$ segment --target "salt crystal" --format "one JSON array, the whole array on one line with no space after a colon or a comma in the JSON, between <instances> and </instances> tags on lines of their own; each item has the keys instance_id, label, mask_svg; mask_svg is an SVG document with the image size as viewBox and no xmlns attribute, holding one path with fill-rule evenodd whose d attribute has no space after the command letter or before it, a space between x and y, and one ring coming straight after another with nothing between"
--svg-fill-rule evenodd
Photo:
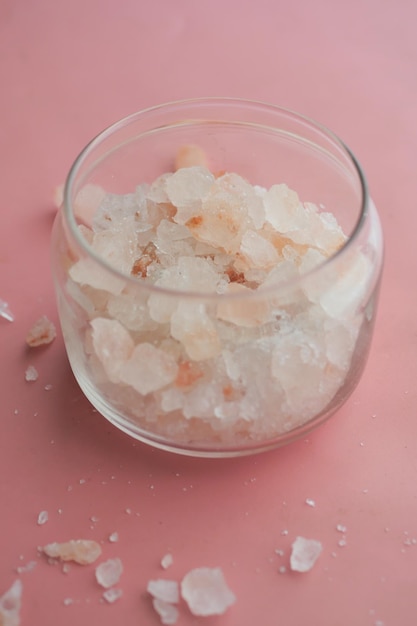
<instances>
[{"instance_id":1,"label":"salt crystal","mask_svg":"<svg viewBox=\"0 0 417 626\"><path fill-rule=\"evenodd\" d=\"M93 540L71 540L67 542L61 543L56 542L48 544L42 548L43 552L49 557L54 558L58 558L64 561L73 561L79 564L84 565L90 564L97 560L101 554L102 550L99 544Z\"/></svg>"},{"instance_id":2,"label":"salt crystal","mask_svg":"<svg viewBox=\"0 0 417 626\"><path fill-rule=\"evenodd\" d=\"M28 333L26 337L26 343L31 347L37 347L43 345L49 344L55 339L56 335L56 330L54 325L46 316L42 316L32 327Z\"/></svg>"},{"instance_id":3,"label":"salt crystal","mask_svg":"<svg viewBox=\"0 0 417 626\"><path fill-rule=\"evenodd\" d=\"M38 378L38 373L36 369L33 365L31 365L26 369L25 374L25 380L29 382L36 381Z\"/></svg>"},{"instance_id":4,"label":"salt crystal","mask_svg":"<svg viewBox=\"0 0 417 626\"><path fill-rule=\"evenodd\" d=\"M179 603L179 586L177 582L172 580L158 579L156 580L150 580L147 586L147 590L153 597L168 603Z\"/></svg>"},{"instance_id":5,"label":"salt crystal","mask_svg":"<svg viewBox=\"0 0 417 626\"><path fill-rule=\"evenodd\" d=\"M131 356L122 366L120 372L120 380L136 389L142 396L162 388L175 380L178 372L178 365L171 355L147 342L136 345Z\"/></svg>"},{"instance_id":6,"label":"salt crystal","mask_svg":"<svg viewBox=\"0 0 417 626\"><path fill-rule=\"evenodd\" d=\"M121 589L114 588L110 588L103 592L103 598L109 603L113 603L122 597L123 593Z\"/></svg>"},{"instance_id":7,"label":"salt crystal","mask_svg":"<svg viewBox=\"0 0 417 626\"><path fill-rule=\"evenodd\" d=\"M1 299L0 300L0 316L10 322L13 322L15 318L14 314L11 311L7 302Z\"/></svg>"},{"instance_id":8,"label":"salt crystal","mask_svg":"<svg viewBox=\"0 0 417 626\"><path fill-rule=\"evenodd\" d=\"M31 571L37 566L37 562L35 561L29 561L26 565L17 567L16 570L18 574L25 573Z\"/></svg>"},{"instance_id":9,"label":"salt crystal","mask_svg":"<svg viewBox=\"0 0 417 626\"><path fill-rule=\"evenodd\" d=\"M264 268L269 269L275 266L279 259L276 248L266 239L255 231L248 229L243 235L241 240L240 251L253 267Z\"/></svg>"},{"instance_id":10,"label":"salt crystal","mask_svg":"<svg viewBox=\"0 0 417 626\"><path fill-rule=\"evenodd\" d=\"M69 606L73 604L74 602L75 601L71 598L68 597L63 600L64 607L65 606Z\"/></svg>"},{"instance_id":11,"label":"salt crystal","mask_svg":"<svg viewBox=\"0 0 417 626\"><path fill-rule=\"evenodd\" d=\"M122 325L119 321L102 318L96 318L90 322L93 330L92 337L93 345L95 352L105 371L110 381L115 383L120 381L120 373L123 366L132 355L134 348L134 343L128 331Z\"/></svg>"},{"instance_id":12,"label":"salt crystal","mask_svg":"<svg viewBox=\"0 0 417 626\"><path fill-rule=\"evenodd\" d=\"M204 167L208 170L208 160L207 156L205 152L200 146L192 144L187 144L180 147L176 153L175 162L175 169L177 170L182 168L186 168L195 166L199 166Z\"/></svg>"},{"instance_id":13,"label":"salt crystal","mask_svg":"<svg viewBox=\"0 0 417 626\"><path fill-rule=\"evenodd\" d=\"M207 195L214 181L214 177L207 168L199 166L194 166L188 168L180 169L166 181L166 188L169 199L176 207L198 207L201 202ZM174 220L177 221L177 215Z\"/></svg>"},{"instance_id":14,"label":"salt crystal","mask_svg":"<svg viewBox=\"0 0 417 626\"><path fill-rule=\"evenodd\" d=\"M188 356L195 361L202 361L217 356L220 352L221 347L217 331L212 321L206 312L204 304L192 302L181 301L172 315L171 320L171 335L183 344Z\"/></svg>"},{"instance_id":15,"label":"salt crystal","mask_svg":"<svg viewBox=\"0 0 417 626\"><path fill-rule=\"evenodd\" d=\"M315 507L316 505L315 501L313 499L307 498L305 501L307 505L311 507Z\"/></svg>"},{"instance_id":16,"label":"salt crystal","mask_svg":"<svg viewBox=\"0 0 417 626\"><path fill-rule=\"evenodd\" d=\"M75 199L73 208L75 217L83 221L84 224L91 225L96 212L106 195L106 193L102 187L91 183L83 186L78 192Z\"/></svg>"},{"instance_id":17,"label":"salt crystal","mask_svg":"<svg viewBox=\"0 0 417 626\"><path fill-rule=\"evenodd\" d=\"M282 566L284 565L280 566L278 571L282 574L286 573L287 569L286 566Z\"/></svg>"},{"instance_id":18,"label":"salt crystal","mask_svg":"<svg viewBox=\"0 0 417 626\"><path fill-rule=\"evenodd\" d=\"M123 571L123 566L121 561L118 557L113 559L110 559L98 565L95 570L95 574L97 582L102 586L106 588L109 588L118 583L120 579L121 575Z\"/></svg>"},{"instance_id":19,"label":"salt crystal","mask_svg":"<svg viewBox=\"0 0 417 626\"><path fill-rule=\"evenodd\" d=\"M228 587L221 569L203 567L194 569L187 573L184 577L181 583L181 595L186 602L192 614L199 616L222 615L236 600L235 594Z\"/></svg>"},{"instance_id":20,"label":"salt crystal","mask_svg":"<svg viewBox=\"0 0 417 626\"><path fill-rule=\"evenodd\" d=\"M40 512L38 516L37 523L39 525L43 525L47 522L49 518L48 511L44 510Z\"/></svg>"},{"instance_id":21,"label":"salt crystal","mask_svg":"<svg viewBox=\"0 0 417 626\"><path fill-rule=\"evenodd\" d=\"M158 598L154 597L152 601L154 609L160 617L162 624L167 625L171 625L176 623L179 616L179 612L177 607L165 601Z\"/></svg>"},{"instance_id":22,"label":"salt crystal","mask_svg":"<svg viewBox=\"0 0 417 626\"><path fill-rule=\"evenodd\" d=\"M114 532L109 535L109 541L112 543L118 542L119 540L119 536L118 532Z\"/></svg>"},{"instance_id":23,"label":"salt crystal","mask_svg":"<svg viewBox=\"0 0 417 626\"><path fill-rule=\"evenodd\" d=\"M0 622L1 626L19 626L20 622L20 615L22 592L23 586L20 580L16 580L12 585L0 598Z\"/></svg>"},{"instance_id":24,"label":"salt crystal","mask_svg":"<svg viewBox=\"0 0 417 626\"><path fill-rule=\"evenodd\" d=\"M173 563L173 558L172 554L168 553L164 555L161 560L161 565L163 569L168 569Z\"/></svg>"},{"instance_id":25,"label":"salt crystal","mask_svg":"<svg viewBox=\"0 0 417 626\"><path fill-rule=\"evenodd\" d=\"M344 533L347 531L347 527L345 525L341 524L337 524L336 526L336 530L339 532Z\"/></svg>"},{"instance_id":26,"label":"salt crystal","mask_svg":"<svg viewBox=\"0 0 417 626\"><path fill-rule=\"evenodd\" d=\"M320 541L305 538L298 536L292 545L292 550L290 558L290 566L293 571L304 572L311 570L322 551L322 545Z\"/></svg>"}]
</instances>

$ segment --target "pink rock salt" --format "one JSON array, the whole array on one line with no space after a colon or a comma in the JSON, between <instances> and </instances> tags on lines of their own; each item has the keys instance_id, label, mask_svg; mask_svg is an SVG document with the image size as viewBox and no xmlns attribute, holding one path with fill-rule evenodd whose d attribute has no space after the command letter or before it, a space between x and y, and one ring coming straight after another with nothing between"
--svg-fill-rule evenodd
<instances>
[{"instance_id":1,"label":"pink rock salt","mask_svg":"<svg viewBox=\"0 0 417 626\"><path fill-rule=\"evenodd\" d=\"M28 346L33 347L37 347L43 345L49 344L55 339L56 335L56 330L54 325L46 316L42 316L32 327L28 333L26 337L26 342Z\"/></svg>"},{"instance_id":2,"label":"pink rock salt","mask_svg":"<svg viewBox=\"0 0 417 626\"><path fill-rule=\"evenodd\" d=\"M152 601L154 609L160 617L161 623L165 625L171 625L176 624L179 616L179 612L177 607L170 603L160 599L155 596Z\"/></svg>"},{"instance_id":3,"label":"pink rock salt","mask_svg":"<svg viewBox=\"0 0 417 626\"><path fill-rule=\"evenodd\" d=\"M298 536L292 545L292 550L290 558L290 566L293 571L304 572L311 570L321 553L323 548L321 542L312 539L308 539Z\"/></svg>"},{"instance_id":4,"label":"pink rock salt","mask_svg":"<svg viewBox=\"0 0 417 626\"><path fill-rule=\"evenodd\" d=\"M47 556L53 558L57 558L63 561L73 561L81 565L85 565L90 564L97 560L101 554L102 550L100 546L96 541L79 539L80 540L71 540L67 542L61 543L56 542L45 545L42 549Z\"/></svg>"},{"instance_id":5,"label":"pink rock salt","mask_svg":"<svg viewBox=\"0 0 417 626\"><path fill-rule=\"evenodd\" d=\"M120 373L123 366L132 355L134 348L134 343L129 333L119 321L103 318L96 318L91 321L92 333L92 341L94 350L106 373L110 381L115 383L120 382Z\"/></svg>"},{"instance_id":6,"label":"pink rock salt","mask_svg":"<svg viewBox=\"0 0 417 626\"><path fill-rule=\"evenodd\" d=\"M108 588L112 587L118 583L122 574L123 570L123 566L121 561L118 557L113 559L110 559L100 564L96 567L95 574L97 582L104 588Z\"/></svg>"},{"instance_id":7,"label":"pink rock salt","mask_svg":"<svg viewBox=\"0 0 417 626\"><path fill-rule=\"evenodd\" d=\"M222 615L236 600L234 593L230 590L225 580L222 570L219 568L209 568L204 567L194 569L187 573L184 577L181 583L181 594L193 615L201 616Z\"/></svg>"}]
</instances>

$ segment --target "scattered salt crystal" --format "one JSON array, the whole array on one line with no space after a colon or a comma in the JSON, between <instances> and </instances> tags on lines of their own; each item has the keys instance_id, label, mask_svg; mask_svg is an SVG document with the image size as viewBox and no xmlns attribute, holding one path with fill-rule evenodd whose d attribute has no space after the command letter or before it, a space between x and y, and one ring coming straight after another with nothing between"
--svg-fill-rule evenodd
<instances>
[{"instance_id":1,"label":"scattered salt crystal","mask_svg":"<svg viewBox=\"0 0 417 626\"><path fill-rule=\"evenodd\" d=\"M70 572L71 568L72 567L68 564L70 563L64 563L62 566L62 571L64 574L68 574Z\"/></svg>"},{"instance_id":2,"label":"scattered salt crystal","mask_svg":"<svg viewBox=\"0 0 417 626\"><path fill-rule=\"evenodd\" d=\"M110 381L116 383L120 381L120 373L123 366L132 355L134 348L134 343L129 333L119 321L102 318L96 318L90 322L93 331L92 336L93 348L107 375Z\"/></svg>"},{"instance_id":3,"label":"scattered salt crystal","mask_svg":"<svg viewBox=\"0 0 417 626\"><path fill-rule=\"evenodd\" d=\"M95 574L97 582L102 586L106 588L109 588L118 583L120 579L121 575L123 571L123 566L121 561L118 557L113 559L110 559L100 564L96 567Z\"/></svg>"},{"instance_id":4,"label":"scattered salt crystal","mask_svg":"<svg viewBox=\"0 0 417 626\"><path fill-rule=\"evenodd\" d=\"M116 532L111 533L108 538L111 543L114 543L119 541L119 536L118 532L114 531Z\"/></svg>"},{"instance_id":5,"label":"scattered salt crystal","mask_svg":"<svg viewBox=\"0 0 417 626\"><path fill-rule=\"evenodd\" d=\"M113 603L119 599L120 599L123 594L122 589L112 588L103 592L103 597L109 604Z\"/></svg>"},{"instance_id":6,"label":"scattered salt crystal","mask_svg":"<svg viewBox=\"0 0 417 626\"><path fill-rule=\"evenodd\" d=\"M39 525L43 525L47 522L49 518L48 511L44 510L40 512L38 516L37 523Z\"/></svg>"},{"instance_id":7,"label":"scattered salt crystal","mask_svg":"<svg viewBox=\"0 0 417 626\"><path fill-rule=\"evenodd\" d=\"M282 557L284 554L284 550L280 549L276 548L278 549L275 549L275 552L277 555Z\"/></svg>"},{"instance_id":8,"label":"scattered salt crystal","mask_svg":"<svg viewBox=\"0 0 417 626\"><path fill-rule=\"evenodd\" d=\"M338 545L341 547L345 547L347 544L347 542L345 538L343 538L338 541Z\"/></svg>"},{"instance_id":9,"label":"scattered salt crystal","mask_svg":"<svg viewBox=\"0 0 417 626\"><path fill-rule=\"evenodd\" d=\"M42 548L43 552L49 557L54 558L58 558L64 561L73 561L79 564L84 565L92 563L98 559L102 551L99 544L93 540L86 540L80 539L78 540L71 540L67 542L61 543L56 542L48 544Z\"/></svg>"},{"instance_id":10,"label":"scattered salt crystal","mask_svg":"<svg viewBox=\"0 0 417 626\"><path fill-rule=\"evenodd\" d=\"M292 544L292 550L290 558L290 566L293 571L304 572L311 570L322 551L322 546L321 542L299 536Z\"/></svg>"},{"instance_id":11,"label":"scattered salt crystal","mask_svg":"<svg viewBox=\"0 0 417 626\"><path fill-rule=\"evenodd\" d=\"M307 498L305 501L307 505L311 507L315 507L316 505L315 501L313 499Z\"/></svg>"},{"instance_id":12,"label":"scattered salt crystal","mask_svg":"<svg viewBox=\"0 0 417 626\"><path fill-rule=\"evenodd\" d=\"M12 585L0 598L0 622L1 626L19 626L20 622L20 615L22 592L23 586L20 580L16 580Z\"/></svg>"},{"instance_id":13,"label":"scattered salt crystal","mask_svg":"<svg viewBox=\"0 0 417 626\"><path fill-rule=\"evenodd\" d=\"M36 567L37 563L36 561L29 561L26 565L17 567L16 570L18 574L25 573L31 571Z\"/></svg>"},{"instance_id":14,"label":"scattered salt crystal","mask_svg":"<svg viewBox=\"0 0 417 626\"><path fill-rule=\"evenodd\" d=\"M166 181L166 188L169 199L176 207L199 207L200 203L207 195L214 181L214 177L207 168L199 166L180 169ZM175 221L178 220L176 215Z\"/></svg>"},{"instance_id":15,"label":"scattered salt crystal","mask_svg":"<svg viewBox=\"0 0 417 626\"><path fill-rule=\"evenodd\" d=\"M289 531L286 529L285 529L281 531L281 535L285 536L289 534Z\"/></svg>"},{"instance_id":16,"label":"scattered salt crystal","mask_svg":"<svg viewBox=\"0 0 417 626\"><path fill-rule=\"evenodd\" d=\"M37 320L37 321L31 328L28 333L26 337L26 343L31 347L37 347L41 345L45 345L51 343L55 339L56 335L56 330L54 324L45 316L43 316Z\"/></svg>"},{"instance_id":17,"label":"scattered salt crystal","mask_svg":"<svg viewBox=\"0 0 417 626\"><path fill-rule=\"evenodd\" d=\"M164 555L161 560L161 565L163 569L168 569L173 563L173 558L172 554L168 553Z\"/></svg>"},{"instance_id":18,"label":"scattered salt crystal","mask_svg":"<svg viewBox=\"0 0 417 626\"><path fill-rule=\"evenodd\" d=\"M336 527L337 532L346 533L347 529L347 527L345 525L341 524L337 524Z\"/></svg>"},{"instance_id":19,"label":"scattered salt crystal","mask_svg":"<svg viewBox=\"0 0 417 626\"><path fill-rule=\"evenodd\" d=\"M74 602L75 601L71 598L68 597L63 600L64 607L65 606L69 606L73 604Z\"/></svg>"},{"instance_id":20,"label":"scattered salt crystal","mask_svg":"<svg viewBox=\"0 0 417 626\"><path fill-rule=\"evenodd\" d=\"M172 580L157 579L155 580L150 580L147 586L147 590L153 597L168 603L179 603L179 586L177 582Z\"/></svg>"},{"instance_id":21,"label":"scattered salt crystal","mask_svg":"<svg viewBox=\"0 0 417 626\"><path fill-rule=\"evenodd\" d=\"M14 314L11 311L7 302L1 299L0 300L0 316L10 322L13 322L15 318Z\"/></svg>"},{"instance_id":22,"label":"scattered salt crystal","mask_svg":"<svg viewBox=\"0 0 417 626\"><path fill-rule=\"evenodd\" d=\"M179 612L176 606L170 603L160 599L155 596L152 601L154 609L160 617L162 624L167 625L171 625L176 623L179 616Z\"/></svg>"},{"instance_id":23,"label":"scattered salt crystal","mask_svg":"<svg viewBox=\"0 0 417 626\"><path fill-rule=\"evenodd\" d=\"M187 573L184 577L181 583L181 594L193 615L203 616L218 615L222 614L237 600L234 594L228 587L221 568L209 568L203 567L194 569Z\"/></svg>"},{"instance_id":24,"label":"scattered salt crystal","mask_svg":"<svg viewBox=\"0 0 417 626\"><path fill-rule=\"evenodd\" d=\"M200 146L192 144L186 144L178 149L175 159L175 169L177 170L183 168L196 166L200 166L204 167L208 169L208 161L207 156L205 152Z\"/></svg>"},{"instance_id":25,"label":"scattered salt crystal","mask_svg":"<svg viewBox=\"0 0 417 626\"><path fill-rule=\"evenodd\" d=\"M286 573L287 569L286 566L282 565L283 566L280 566L278 571L282 574Z\"/></svg>"},{"instance_id":26,"label":"scattered salt crystal","mask_svg":"<svg viewBox=\"0 0 417 626\"><path fill-rule=\"evenodd\" d=\"M29 382L36 381L38 378L38 372L34 366L32 365L31 365L26 369L25 374L25 380Z\"/></svg>"},{"instance_id":27,"label":"scattered salt crystal","mask_svg":"<svg viewBox=\"0 0 417 626\"><path fill-rule=\"evenodd\" d=\"M45 385L44 388L46 391L50 391L53 387L53 385L49 383Z\"/></svg>"}]
</instances>

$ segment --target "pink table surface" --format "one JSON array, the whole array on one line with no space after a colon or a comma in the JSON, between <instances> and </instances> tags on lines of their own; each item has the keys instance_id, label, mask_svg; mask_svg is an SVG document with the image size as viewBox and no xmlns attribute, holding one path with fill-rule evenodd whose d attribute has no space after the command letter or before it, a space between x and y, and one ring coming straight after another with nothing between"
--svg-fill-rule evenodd
<instances>
[{"instance_id":1,"label":"pink table surface","mask_svg":"<svg viewBox=\"0 0 417 626\"><path fill-rule=\"evenodd\" d=\"M159 625L145 590L148 579L162 577L178 580L196 566L221 566L238 602L219 618L195 618L181 605L179 625L278 626L414 626L417 622L417 335L416 309L417 85L416 3L412 0L295 1L89 0L2 0L0 7L0 191L0 298L8 301L16 317L14 324L0 319L1 418L0 423L0 595L19 577L23 584L22 625ZM58 322L49 266L49 238L54 212L52 193L85 143L105 126L128 113L162 101L205 95L239 96L273 102L302 112L328 125L351 146L364 167L386 234L386 264L375 338L365 374L355 393L337 416L307 438L284 449L236 460L199 460L163 453L130 440L95 413L76 385L68 365L61 336L48 348L30 352L23 345L27 330L43 313ZM103 560L118 556L123 560L122 598L112 605L104 603L92 567L73 566L67 575L39 555L36 546L82 537L102 542ZM305 575L288 572L290 545L297 535L320 540L325 548L313 570ZM31 363L39 370L39 381L26 383L23 374ZM165 572L160 565L160 558L171 551L175 563ZM41 510L48 510L49 521L41 526L36 523ZM111 544L107 537L116 530L120 541ZM16 571L35 560L36 566L31 571ZM347 527L345 535L337 530L338 523Z\"/></svg>"}]
</instances>

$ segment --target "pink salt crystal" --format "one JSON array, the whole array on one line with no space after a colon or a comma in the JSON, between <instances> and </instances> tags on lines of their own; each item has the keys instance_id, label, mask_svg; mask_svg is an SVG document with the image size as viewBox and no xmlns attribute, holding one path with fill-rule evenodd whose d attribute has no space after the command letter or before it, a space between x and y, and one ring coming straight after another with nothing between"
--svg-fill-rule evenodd
<instances>
[{"instance_id":1,"label":"pink salt crystal","mask_svg":"<svg viewBox=\"0 0 417 626\"><path fill-rule=\"evenodd\" d=\"M46 316L42 316L33 326L30 330L26 337L26 343L31 347L36 347L41 345L45 345L51 343L55 339L56 335L56 330L54 325Z\"/></svg>"},{"instance_id":2,"label":"pink salt crystal","mask_svg":"<svg viewBox=\"0 0 417 626\"><path fill-rule=\"evenodd\" d=\"M37 523L39 525L43 525L48 521L49 517L48 512L45 510L44 510L40 512L38 516Z\"/></svg>"},{"instance_id":3,"label":"pink salt crystal","mask_svg":"<svg viewBox=\"0 0 417 626\"><path fill-rule=\"evenodd\" d=\"M292 550L290 558L290 566L293 571L304 572L311 570L322 551L322 544L318 540L308 539L298 536L292 545Z\"/></svg>"},{"instance_id":4,"label":"pink salt crystal","mask_svg":"<svg viewBox=\"0 0 417 626\"><path fill-rule=\"evenodd\" d=\"M155 580L151 580L148 582L147 589L148 593L153 596L153 597L168 603L179 603L179 586L177 582L172 580L157 579Z\"/></svg>"},{"instance_id":5,"label":"pink salt crystal","mask_svg":"<svg viewBox=\"0 0 417 626\"><path fill-rule=\"evenodd\" d=\"M7 302L1 299L0 300L0 316L10 322L13 322L15 318L13 313L11 311Z\"/></svg>"},{"instance_id":6,"label":"pink salt crystal","mask_svg":"<svg viewBox=\"0 0 417 626\"><path fill-rule=\"evenodd\" d=\"M252 267L269 269L275 266L279 259L277 251L273 244L255 231L248 228L242 236L240 251L249 262Z\"/></svg>"},{"instance_id":7,"label":"pink salt crystal","mask_svg":"<svg viewBox=\"0 0 417 626\"><path fill-rule=\"evenodd\" d=\"M111 274L98 265L94 259L85 256L73 264L69 270L69 275L72 280L80 285L84 285L92 287L95 289L116 295L119 295L125 287L126 281L119 277Z\"/></svg>"},{"instance_id":8,"label":"pink salt crystal","mask_svg":"<svg viewBox=\"0 0 417 626\"><path fill-rule=\"evenodd\" d=\"M103 587L108 588L112 587L119 582L121 575L123 571L123 566L121 561L118 557L113 559L110 559L98 565L95 570L95 574L97 582Z\"/></svg>"},{"instance_id":9,"label":"pink salt crystal","mask_svg":"<svg viewBox=\"0 0 417 626\"><path fill-rule=\"evenodd\" d=\"M176 623L179 616L179 612L177 608L173 605L165 601L158 598L154 597L152 601L154 609L160 617L162 624L167 625L172 625Z\"/></svg>"},{"instance_id":10,"label":"pink salt crystal","mask_svg":"<svg viewBox=\"0 0 417 626\"><path fill-rule=\"evenodd\" d=\"M26 369L25 374L25 380L29 382L33 382L37 380L38 378L38 373L35 367L31 365Z\"/></svg>"},{"instance_id":11,"label":"pink salt crystal","mask_svg":"<svg viewBox=\"0 0 417 626\"><path fill-rule=\"evenodd\" d=\"M204 305L187 302L180 302L171 318L171 335L176 339L182 343L189 357L195 361L200 361L215 357L219 354L221 349L220 342L215 326L210 318L206 313Z\"/></svg>"},{"instance_id":12,"label":"pink salt crystal","mask_svg":"<svg viewBox=\"0 0 417 626\"><path fill-rule=\"evenodd\" d=\"M92 341L94 350L106 373L110 381L115 383L120 382L120 373L123 366L132 355L134 348L134 343L129 333L119 321L102 318L95 318L90 323L92 327Z\"/></svg>"},{"instance_id":13,"label":"pink salt crystal","mask_svg":"<svg viewBox=\"0 0 417 626\"><path fill-rule=\"evenodd\" d=\"M103 598L109 603L113 603L119 599L123 594L122 589L112 588L103 592Z\"/></svg>"},{"instance_id":14,"label":"pink salt crystal","mask_svg":"<svg viewBox=\"0 0 417 626\"><path fill-rule=\"evenodd\" d=\"M20 580L16 580L13 584L0 598L0 626L19 626L20 622L20 615L22 591L23 587Z\"/></svg>"},{"instance_id":15,"label":"pink salt crystal","mask_svg":"<svg viewBox=\"0 0 417 626\"><path fill-rule=\"evenodd\" d=\"M77 194L74 203L74 208L73 208L75 216L88 226L92 224L93 218L98 208L105 197L106 193L103 188L97 185L89 183L82 187Z\"/></svg>"},{"instance_id":16,"label":"pink salt crystal","mask_svg":"<svg viewBox=\"0 0 417 626\"><path fill-rule=\"evenodd\" d=\"M188 167L199 166L209 169L207 156L204 150L200 146L192 144L187 144L180 147L177 152L175 159L175 170Z\"/></svg>"},{"instance_id":17,"label":"pink salt crystal","mask_svg":"<svg viewBox=\"0 0 417 626\"><path fill-rule=\"evenodd\" d=\"M249 328L259 326L267 321L271 315L270 308L267 301L263 298L259 296L255 292L244 285L236 282L228 284L224 294L239 294L249 296L246 300L238 298L220 300L217 309L217 316L218 318L236 325Z\"/></svg>"},{"instance_id":18,"label":"pink salt crystal","mask_svg":"<svg viewBox=\"0 0 417 626\"><path fill-rule=\"evenodd\" d=\"M62 543L55 542L47 545L42 548L43 552L50 558L58 558L64 561L73 561L81 565L91 564L98 559L102 551L100 546L95 540L80 540L72 540Z\"/></svg>"},{"instance_id":19,"label":"pink salt crystal","mask_svg":"<svg viewBox=\"0 0 417 626\"><path fill-rule=\"evenodd\" d=\"M149 343L145 342L137 345L134 349L130 358L122 366L120 372L120 380L136 389L142 396L155 391L164 387L176 379L178 371L178 366L175 359L169 354L163 350L156 347Z\"/></svg>"},{"instance_id":20,"label":"pink salt crystal","mask_svg":"<svg viewBox=\"0 0 417 626\"><path fill-rule=\"evenodd\" d=\"M227 585L221 568L207 568L203 567L194 569L187 573L184 577L181 583L181 594L193 615L203 616L218 615L222 614L226 611L228 607L235 603L236 597Z\"/></svg>"}]
</instances>

